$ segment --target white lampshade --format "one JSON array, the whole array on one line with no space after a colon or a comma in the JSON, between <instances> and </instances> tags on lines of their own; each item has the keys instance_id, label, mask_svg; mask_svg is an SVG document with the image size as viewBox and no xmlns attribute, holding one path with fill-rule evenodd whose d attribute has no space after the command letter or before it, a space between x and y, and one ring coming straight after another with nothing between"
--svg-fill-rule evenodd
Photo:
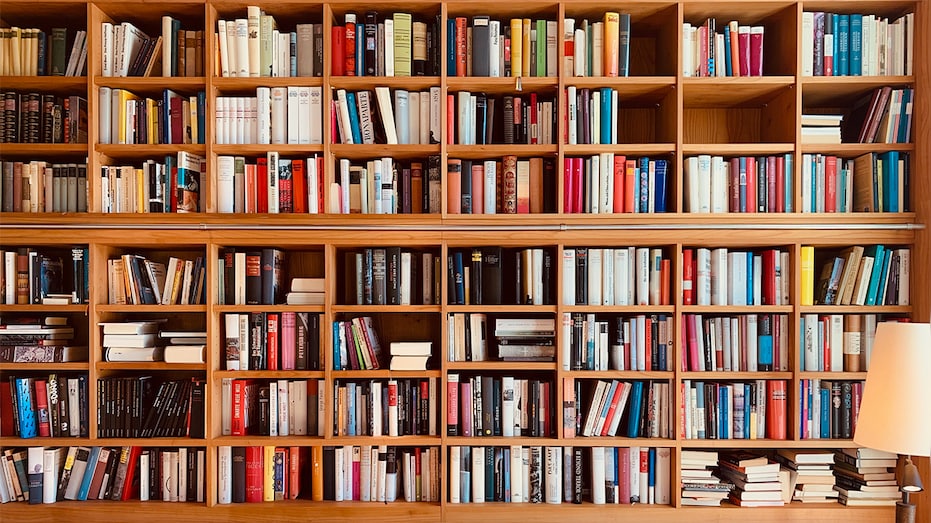
<instances>
[{"instance_id":1,"label":"white lampshade","mask_svg":"<svg viewBox=\"0 0 931 523\"><path fill-rule=\"evenodd\" d=\"M922 323L882 322L877 327L870 364L857 421L854 442L862 446L895 453L916 456L931 456L931 324Z\"/></svg>"}]
</instances>

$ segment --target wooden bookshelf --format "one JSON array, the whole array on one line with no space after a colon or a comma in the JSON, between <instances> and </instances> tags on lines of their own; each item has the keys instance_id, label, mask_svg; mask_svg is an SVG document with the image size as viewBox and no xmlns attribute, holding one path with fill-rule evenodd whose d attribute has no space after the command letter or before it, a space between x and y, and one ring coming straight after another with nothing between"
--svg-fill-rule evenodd
<instances>
[{"instance_id":1,"label":"wooden bookshelf","mask_svg":"<svg viewBox=\"0 0 931 523\"><path fill-rule=\"evenodd\" d=\"M927 0L785 0L771 1L635 0L615 8L631 14L631 69L628 78L574 77L563 73L562 20L600 17L607 7L591 0L532 0L516 3L428 0L287 0L175 0L171 2L70 0L0 0L0 19L4 26L53 27L60 12L68 15L67 27L88 30L87 77L0 77L1 90L83 95L88 99L89 144L0 144L2 160L87 161L89 213L0 213L0 248L89 246L91 291L87 306L0 305L0 315L66 314L90 346L90 363L0 364L0 376L87 372L91 399L96 397L98 377L152 374L203 378L207 383L206 438L97 438L95 401L91 401L89 438L0 438L0 447L135 445L150 447L198 447L207 449L206 503L70 501L49 505L5 504L3 520L45 521L87 516L96 520L144 521L169 518L179 521L290 519L414 521L563 520L736 521L871 521L892 519L893 508L793 504L777 508L741 509L725 502L718 509L681 506L678 461L682 449L827 449L856 447L851 439L802 439L797 428L799 379L864 380L866 372L803 372L798 342L789 342L789 369L775 372L696 372L680 370L681 346L671 351L668 371L566 371L560 362L448 362L447 314L484 312L490 316L561 318L564 313L611 315L665 314L672 317L675 339L681 339L684 314L738 315L764 313L788 316L790 340L797 340L802 314L879 314L931 321L931 199L931 50L931 2ZM217 213L217 155L262 156L268 150L289 157L322 155L325 181L333 181L340 158L358 161L384 156L402 159L495 159L510 154L556 160L558 213L523 215L463 215L447 212L445 171L441 213L414 215L266 215ZM463 90L497 95L532 92L556 96L554 145L456 145L446 139L447 113L441 110L443 140L427 145L348 145L336 143L324 110L323 145L223 145L215 143L214 107L217 97L253 95L258 86L321 86L326 109L336 90L440 88L442 98ZM907 151L911 159L911 212L834 214L816 213L696 215L686 212L684 158L696 155L795 155L795 181L803 153L826 153L851 158L866 152ZM448 449L453 446L510 446L647 446L671 448L670 505L455 504L448 502ZM670 384L672 438L563 437L562 409L555 408L554 433L544 438L446 436L446 377L452 373L544 378L553 384L554 404L562 405L564 383L579 380L652 380ZM217 499L218 446L321 446L386 445L431 447L440 453L440 503L376 503L293 500L270 503L219 505ZM220 381L225 378L324 380L329 391L337 381L425 377L437 383L437 436L353 437L332 435L335 399L327 393L324 436L222 436ZM445 259L447 252L474 246L541 247L554 251L555 302L544 305L448 305L452 291L444 281L435 305L351 305L343 302L344 253L374 245L429 251ZM802 75L801 17L811 10L876 13L890 18L914 11L916 23L914 74L908 76L812 77ZM332 76L330 30L346 13L370 10L414 12L426 19L441 16L440 75L407 78ZM557 77L475 78L446 75L446 19L486 14L502 20L518 16L559 21ZM800 306L801 246L835 249L874 242L911 248L911 306ZM324 25L324 71L321 77L275 78L222 78L214 75L216 20L244 17L248 5L259 5L287 24L310 22ZM699 440L682 438L678 411L683 380L750 381L760 378L788 381L788 440ZM778 248L790 252L790 306L703 306L682 304L681 250L696 247L746 249ZM562 305L562 249L584 247L660 247L672 265L668 305L626 306ZM667 214L566 214L561 208L566 189L560 174L564 158L610 152L669 160ZM201 214L101 214L100 167L174 155L182 150L207 157L206 208ZM152 97L171 87L187 96L205 90L208 108L205 145L119 145L98 143L99 87L123 88ZM227 371L223 351L224 313L307 312L321 317L320 371ZM301 257L307 275L327 277L325 305L220 305L215 270L224 247L277 247ZM157 35L163 13L181 18L185 29L205 30L204 77L102 77L102 21L130 21ZM798 124L806 108L845 107L875 88L888 85L916 88L911 144L803 145ZM108 305L106 260L121 254L138 252L148 256L205 257L207 305L147 306ZM746 78L687 78L681 73L681 25L710 17L766 24L765 76ZM99 321L164 317L208 331L206 364L122 363L102 361ZM334 370L331 322L366 315L376 316L389 341L404 339L407 332L433 340L432 370L416 372ZM565 87L616 88L628 129L618 130L618 145L568 145L564 139ZM931 523L931 494L916 494L919 523ZM931 463L917 458L925 485L931 485ZM803 196L797 182L791 196L797 210Z\"/></svg>"}]
</instances>

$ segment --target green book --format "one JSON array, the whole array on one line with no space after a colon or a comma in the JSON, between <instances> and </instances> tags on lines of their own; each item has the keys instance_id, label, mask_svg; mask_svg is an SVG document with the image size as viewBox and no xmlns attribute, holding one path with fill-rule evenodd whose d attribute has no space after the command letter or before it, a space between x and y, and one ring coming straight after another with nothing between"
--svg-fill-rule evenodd
<instances>
[{"instance_id":1,"label":"green book","mask_svg":"<svg viewBox=\"0 0 931 523\"><path fill-rule=\"evenodd\" d=\"M263 13L260 17L260 32L259 36L260 54L260 61L259 76L268 77L272 76L272 69L273 65L275 44L274 39L274 33L277 27L274 17Z\"/></svg>"},{"instance_id":2,"label":"green book","mask_svg":"<svg viewBox=\"0 0 931 523\"><path fill-rule=\"evenodd\" d=\"M394 25L394 76L411 76L412 66L411 56L412 32L412 15L408 13L394 13L393 17Z\"/></svg>"},{"instance_id":3,"label":"green book","mask_svg":"<svg viewBox=\"0 0 931 523\"><path fill-rule=\"evenodd\" d=\"M546 20L536 20L536 67L535 76L540 77L545 77L547 64L546 47L547 38Z\"/></svg>"},{"instance_id":4,"label":"green book","mask_svg":"<svg viewBox=\"0 0 931 523\"><path fill-rule=\"evenodd\" d=\"M52 36L50 58L50 75L55 76L64 76L66 69L66 58L67 28L52 28Z\"/></svg>"}]
</instances>

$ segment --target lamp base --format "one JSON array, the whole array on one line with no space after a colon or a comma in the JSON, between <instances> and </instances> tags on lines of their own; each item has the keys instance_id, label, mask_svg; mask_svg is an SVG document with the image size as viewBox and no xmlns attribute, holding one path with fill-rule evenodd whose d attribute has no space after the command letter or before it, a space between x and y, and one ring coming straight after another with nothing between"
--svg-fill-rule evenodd
<instances>
[{"instance_id":1,"label":"lamp base","mask_svg":"<svg viewBox=\"0 0 931 523\"><path fill-rule=\"evenodd\" d=\"M899 500L896 504L895 519L895 523L915 523L916 517L916 505L908 503Z\"/></svg>"}]
</instances>

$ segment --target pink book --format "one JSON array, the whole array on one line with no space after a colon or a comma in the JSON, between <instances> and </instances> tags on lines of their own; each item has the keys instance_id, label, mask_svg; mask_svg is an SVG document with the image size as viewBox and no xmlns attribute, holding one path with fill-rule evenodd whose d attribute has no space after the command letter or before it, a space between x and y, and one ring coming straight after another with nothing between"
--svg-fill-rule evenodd
<instances>
[{"instance_id":1,"label":"pink book","mask_svg":"<svg viewBox=\"0 0 931 523\"><path fill-rule=\"evenodd\" d=\"M573 158L573 170L572 174L573 178L574 193L573 212L578 213L583 212L583 200L584 196L583 183L583 158Z\"/></svg>"},{"instance_id":2,"label":"pink book","mask_svg":"<svg viewBox=\"0 0 931 523\"><path fill-rule=\"evenodd\" d=\"M617 449L617 473L619 500L621 504L631 504L630 493L630 447L621 447Z\"/></svg>"},{"instance_id":3,"label":"pink book","mask_svg":"<svg viewBox=\"0 0 931 523\"><path fill-rule=\"evenodd\" d=\"M473 397L471 384L469 381L460 382L460 399L459 403L461 408L460 423L460 431L462 436L470 437L474 434L472 433L473 421L472 417L473 409Z\"/></svg>"},{"instance_id":4,"label":"pink book","mask_svg":"<svg viewBox=\"0 0 931 523\"><path fill-rule=\"evenodd\" d=\"M751 76L763 76L763 66L762 62L763 58L763 46L764 26L753 26L750 30L749 40L750 46L750 54L749 63Z\"/></svg>"},{"instance_id":5,"label":"pink book","mask_svg":"<svg viewBox=\"0 0 931 523\"><path fill-rule=\"evenodd\" d=\"M750 32L750 26L739 26L738 31L739 59L740 76L750 76L751 67Z\"/></svg>"},{"instance_id":6,"label":"pink book","mask_svg":"<svg viewBox=\"0 0 931 523\"><path fill-rule=\"evenodd\" d=\"M696 371L700 370L697 331L697 326L696 324L698 320L696 315L687 315L688 346L688 350L690 361L690 371Z\"/></svg>"},{"instance_id":7,"label":"pink book","mask_svg":"<svg viewBox=\"0 0 931 523\"><path fill-rule=\"evenodd\" d=\"M613 191L613 213L619 213L624 212L624 195L626 156L616 155L614 158L613 173L614 180Z\"/></svg>"},{"instance_id":8,"label":"pink book","mask_svg":"<svg viewBox=\"0 0 931 523\"><path fill-rule=\"evenodd\" d=\"M280 329L279 337L280 337L281 356L280 365L281 370L294 370L296 357L295 331L296 327L296 314L293 312L281 312Z\"/></svg>"},{"instance_id":9,"label":"pink book","mask_svg":"<svg viewBox=\"0 0 931 523\"><path fill-rule=\"evenodd\" d=\"M777 212L777 171L776 156L770 156L766 158L767 192L767 212Z\"/></svg>"},{"instance_id":10,"label":"pink book","mask_svg":"<svg viewBox=\"0 0 931 523\"><path fill-rule=\"evenodd\" d=\"M730 159L730 162L728 175L730 187L729 204L730 212L741 212L740 205L740 185L739 181L740 175L740 159L737 157Z\"/></svg>"},{"instance_id":11,"label":"pink book","mask_svg":"<svg viewBox=\"0 0 931 523\"><path fill-rule=\"evenodd\" d=\"M573 159L568 157L564 158L564 179L563 188L564 192L563 203L563 212L568 214L574 212L572 207L573 197L573 184L572 169Z\"/></svg>"},{"instance_id":12,"label":"pink book","mask_svg":"<svg viewBox=\"0 0 931 523\"><path fill-rule=\"evenodd\" d=\"M471 171L472 189L472 214L484 214L484 166L482 161L475 161L472 165Z\"/></svg>"}]
</instances>

